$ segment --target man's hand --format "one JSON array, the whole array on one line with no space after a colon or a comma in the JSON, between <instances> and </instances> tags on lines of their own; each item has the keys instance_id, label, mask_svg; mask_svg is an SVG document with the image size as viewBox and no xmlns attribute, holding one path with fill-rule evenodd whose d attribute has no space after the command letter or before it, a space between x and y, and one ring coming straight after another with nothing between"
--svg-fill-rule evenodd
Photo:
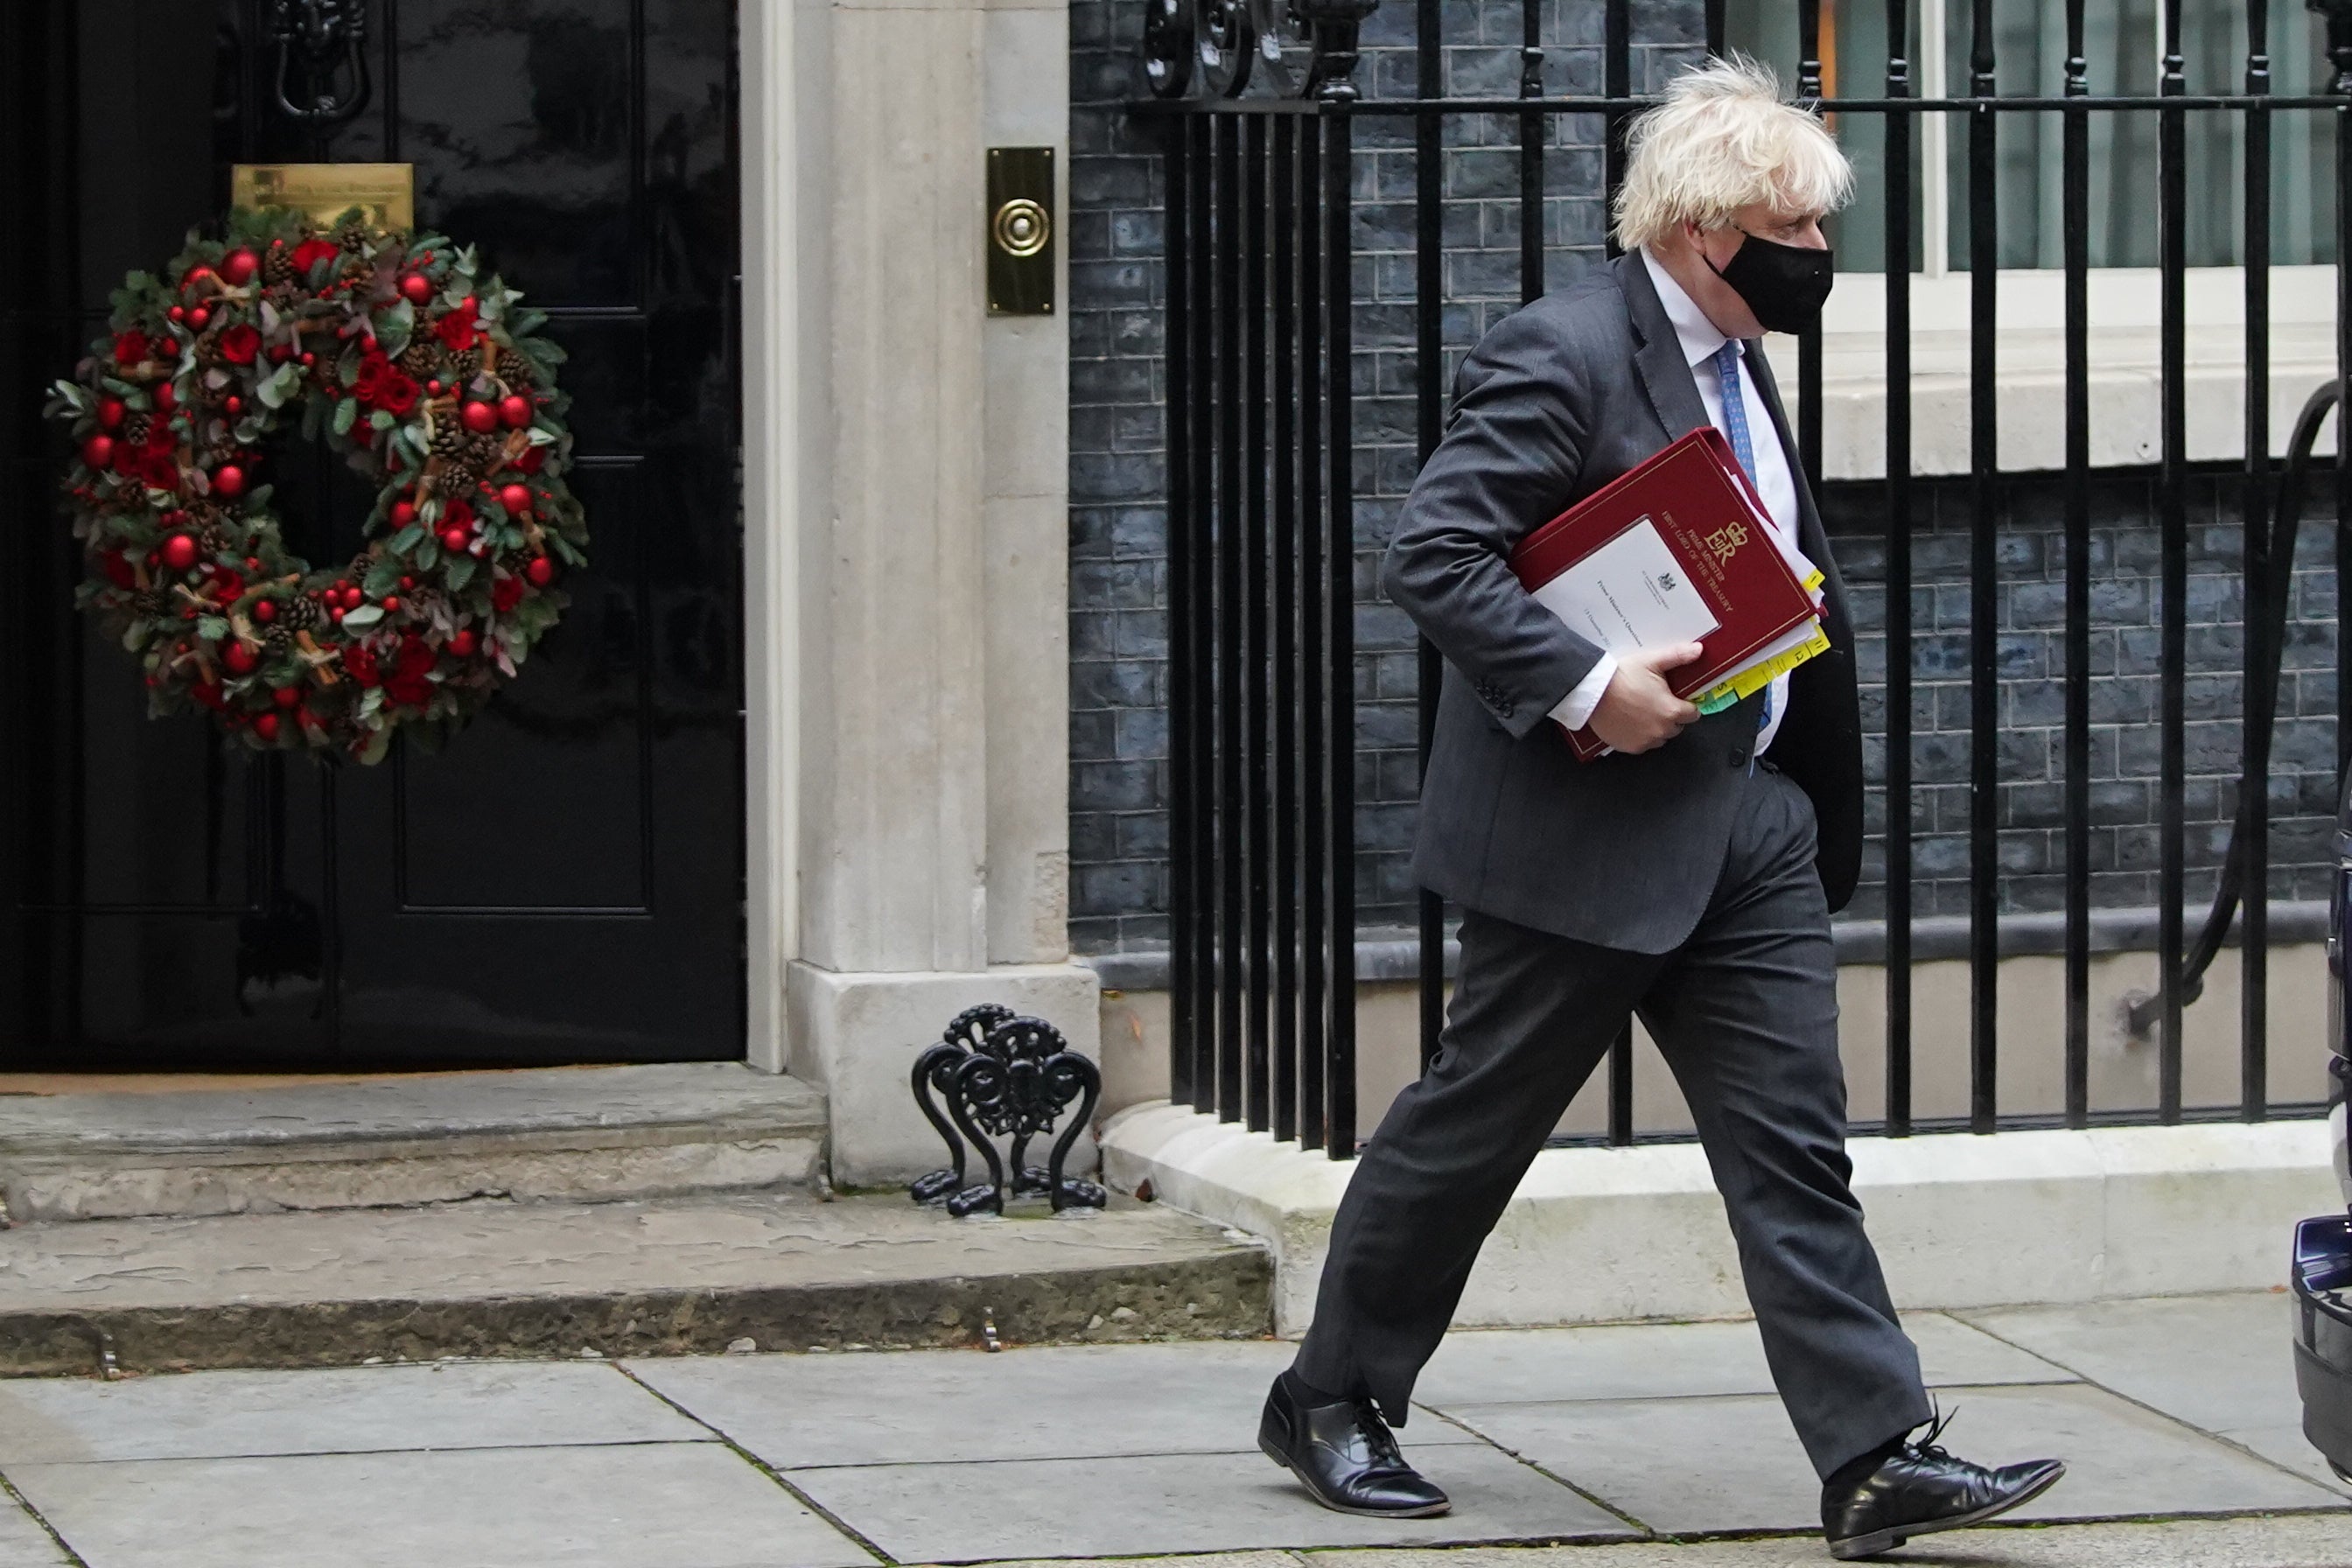
<instances>
[{"instance_id":1,"label":"man's hand","mask_svg":"<svg viewBox=\"0 0 2352 1568\"><path fill-rule=\"evenodd\" d=\"M1617 668L1596 705L1588 727L1595 736L1622 753L1648 752L1670 740L1700 717L1696 707L1672 693L1664 674L1699 658L1703 650L1697 642L1687 642L1620 656Z\"/></svg>"}]
</instances>

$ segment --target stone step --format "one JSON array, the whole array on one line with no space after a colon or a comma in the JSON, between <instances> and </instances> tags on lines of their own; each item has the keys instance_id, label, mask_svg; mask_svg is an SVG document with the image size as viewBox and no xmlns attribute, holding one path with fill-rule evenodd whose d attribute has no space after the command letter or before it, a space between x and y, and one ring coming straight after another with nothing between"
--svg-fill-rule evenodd
<instances>
[{"instance_id":1,"label":"stone step","mask_svg":"<svg viewBox=\"0 0 2352 1568\"><path fill-rule=\"evenodd\" d=\"M589 1201L813 1185L821 1176L825 1140L825 1100L811 1086L731 1062L442 1074L262 1087L0 1096L0 1200L11 1223L242 1214L447 1203L485 1196Z\"/></svg>"},{"instance_id":2,"label":"stone step","mask_svg":"<svg viewBox=\"0 0 2352 1568\"><path fill-rule=\"evenodd\" d=\"M991 1331L1009 1343L1259 1336L1270 1331L1272 1265L1261 1244L1165 1207L1116 1197L1110 1210L1051 1213L1024 1201L1011 1216L957 1220L897 1197L788 1194L589 1204L483 1201L424 1208L96 1221L0 1231L0 1375L334 1365L446 1358L625 1356L985 1343Z\"/></svg>"}]
</instances>

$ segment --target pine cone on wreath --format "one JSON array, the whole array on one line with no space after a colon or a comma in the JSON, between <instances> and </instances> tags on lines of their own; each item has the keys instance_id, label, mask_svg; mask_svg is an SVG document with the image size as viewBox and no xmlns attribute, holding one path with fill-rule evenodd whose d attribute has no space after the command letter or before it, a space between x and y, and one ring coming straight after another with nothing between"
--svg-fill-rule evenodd
<instances>
[{"instance_id":1,"label":"pine cone on wreath","mask_svg":"<svg viewBox=\"0 0 2352 1568\"><path fill-rule=\"evenodd\" d=\"M268 656L273 659L284 658L293 647L294 631L285 625L274 625L262 634L261 640Z\"/></svg>"},{"instance_id":2,"label":"pine cone on wreath","mask_svg":"<svg viewBox=\"0 0 2352 1568\"><path fill-rule=\"evenodd\" d=\"M432 378L436 374L438 359L436 348L428 342L419 341L408 344L394 362L403 372L420 382Z\"/></svg>"},{"instance_id":3,"label":"pine cone on wreath","mask_svg":"<svg viewBox=\"0 0 2352 1568\"><path fill-rule=\"evenodd\" d=\"M497 352L496 373L500 380L513 389L520 389L532 384L532 363L518 350L503 347Z\"/></svg>"},{"instance_id":4,"label":"pine cone on wreath","mask_svg":"<svg viewBox=\"0 0 2352 1568\"><path fill-rule=\"evenodd\" d=\"M138 616L152 619L163 617L168 613L171 602L167 595L160 591L151 589L133 592L131 600L131 607Z\"/></svg>"},{"instance_id":5,"label":"pine cone on wreath","mask_svg":"<svg viewBox=\"0 0 2352 1568\"><path fill-rule=\"evenodd\" d=\"M504 449L504 440L496 434L469 435L462 459L467 466L480 474L487 474L496 468Z\"/></svg>"},{"instance_id":6,"label":"pine cone on wreath","mask_svg":"<svg viewBox=\"0 0 2352 1568\"><path fill-rule=\"evenodd\" d=\"M468 438L467 434L453 415L436 419L431 447L433 454L450 461L457 460L465 449Z\"/></svg>"},{"instance_id":7,"label":"pine cone on wreath","mask_svg":"<svg viewBox=\"0 0 2352 1568\"><path fill-rule=\"evenodd\" d=\"M152 416L144 412L134 412L126 416L122 427L122 440L131 447L142 447L147 444L152 428Z\"/></svg>"},{"instance_id":8,"label":"pine cone on wreath","mask_svg":"<svg viewBox=\"0 0 2352 1568\"><path fill-rule=\"evenodd\" d=\"M272 629L285 629L289 634L314 628L324 619L324 614L318 601L306 594L279 601L279 611Z\"/></svg>"},{"instance_id":9,"label":"pine cone on wreath","mask_svg":"<svg viewBox=\"0 0 2352 1568\"><path fill-rule=\"evenodd\" d=\"M215 523L205 526L198 531L196 536L200 548L208 558L229 552L233 542L230 534L226 529Z\"/></svg>"},{"instance_id":10,"label":"pine cone on wreath","mask_svg":"<svg viewBox=\"0 0 2352 1568\"><path fill-rule=\"evenodd\" d=\"M458 385L469 383L482 369L483 356L481 351L478 348L457 352L452 355L451 375L446 379Z\"/></svg>"},{"instance_id":11,"label":"pine cone on wreath","mask_svg":"<svg viewBox=\"0 0 2352 1568\"><path fill-rule=\"evenodd\" d=\"M368 233L363 226L357 224L346 224L336 234L336 242L345 253L358 253L363 251L368 241Z\"/></svg>"},{"instance_id":12,"label":"pine cone on wreath","mask_svg":"<svg viewBox=\"0 0 2352 1568\"><path fill-rule=\"evenodd\" d=\"M298 279L292 258L292 247L281 244L272 245L265 253L262 261L261 274L266 287L274 289L292 286Z\"/></svg>"}]
</instances>

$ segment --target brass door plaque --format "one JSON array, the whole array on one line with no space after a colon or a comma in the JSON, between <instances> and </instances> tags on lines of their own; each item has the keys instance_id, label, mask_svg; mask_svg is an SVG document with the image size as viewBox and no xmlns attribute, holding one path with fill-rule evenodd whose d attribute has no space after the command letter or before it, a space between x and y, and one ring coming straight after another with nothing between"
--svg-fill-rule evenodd
<instances>
[{"instance_id":1,"label":"brass door plaque","mask_svg":"<svg viewBox=\"0 0 2352 1568\"><path fill-rule=\"evenodd\" d=\"M991 315L1052 315L1055 311L1056 245L1055 153L1052 147L990 148L987 153L987 309Z\"/></svg>"},{"instance_id":2,"label":"brass door plaque","mask_svg":"<svg viewBox=\"0 0 2352 1568\"><path fill-rule=\"evenodd\" d=\"M301 212L324 224L355 205L363 209L370 222L389 229L414 227L414 165L405 163L320 163L241 164L233 165L231 199L234 205L246 208L283 207Z\"/></svg>"}]
</instances>

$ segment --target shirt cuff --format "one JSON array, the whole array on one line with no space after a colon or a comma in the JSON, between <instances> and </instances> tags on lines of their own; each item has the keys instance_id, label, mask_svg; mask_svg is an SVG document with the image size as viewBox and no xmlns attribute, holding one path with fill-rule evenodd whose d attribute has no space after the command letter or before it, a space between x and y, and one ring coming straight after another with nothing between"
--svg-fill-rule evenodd
<instances>
[{"instance_id":1,"label":"shirt cuff","mask_svg":"<svg viewBox=\"0 0 2352 1568\"><path fill-rule=\"evenodd\" d=\"M1588 723L1619 666L1612 654L1603 651L1586 676L1550 711L1550 716L1569 731L1582 730Z\"/></svg>"}]
</instances>

